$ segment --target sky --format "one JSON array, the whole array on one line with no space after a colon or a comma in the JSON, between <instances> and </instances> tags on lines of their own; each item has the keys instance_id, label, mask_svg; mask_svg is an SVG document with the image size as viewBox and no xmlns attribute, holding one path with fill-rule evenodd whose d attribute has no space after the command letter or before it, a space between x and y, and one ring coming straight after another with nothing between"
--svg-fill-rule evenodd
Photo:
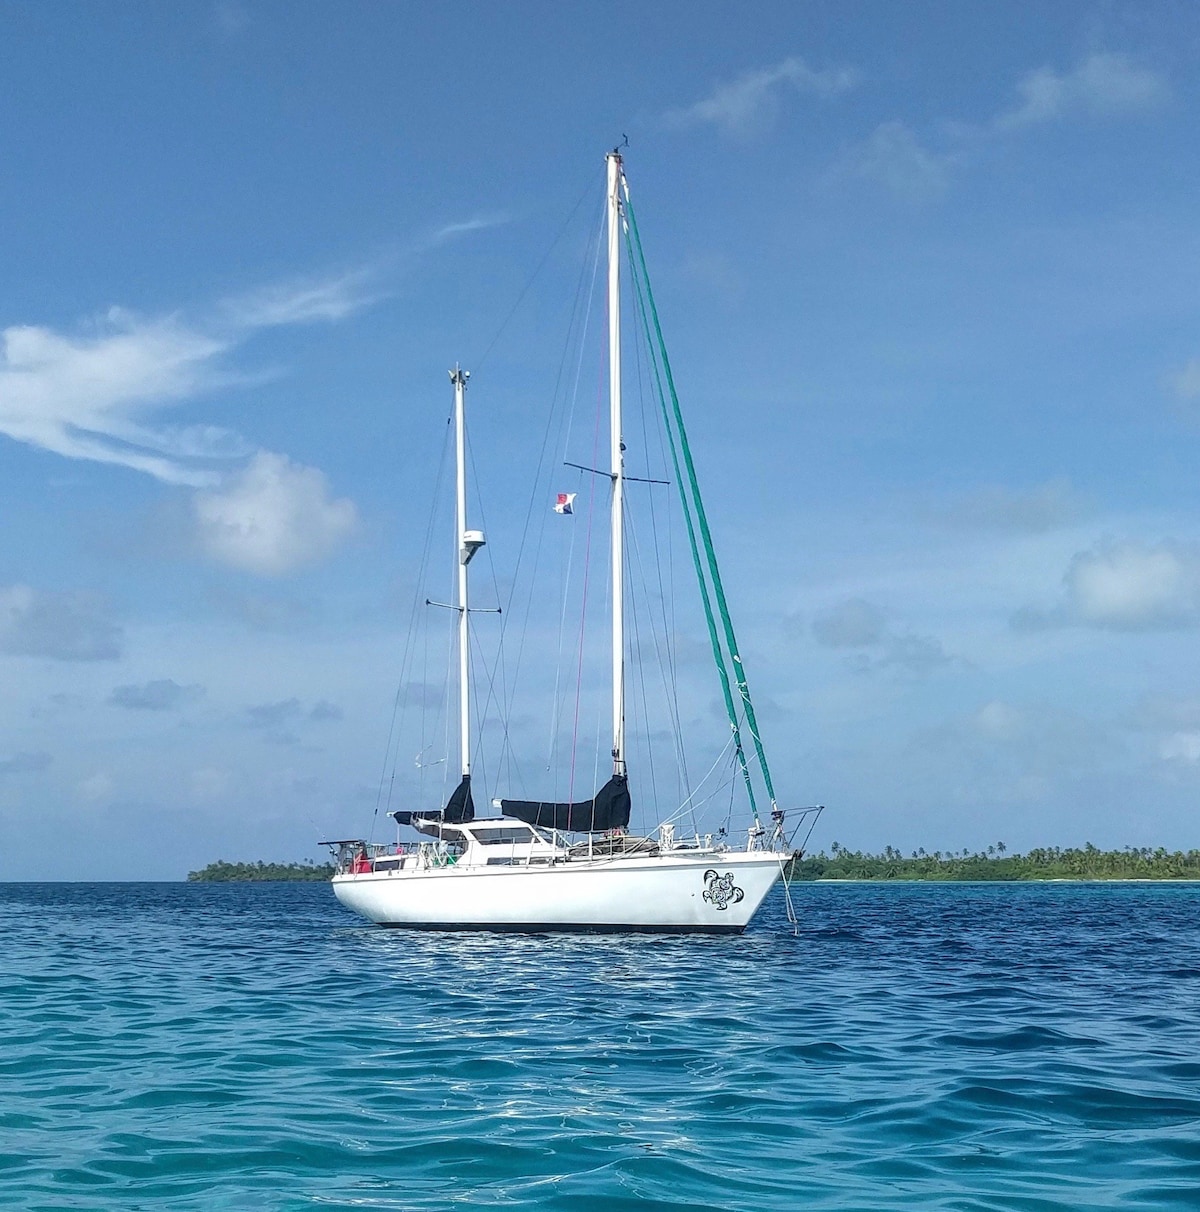
<instances>
[{"instance_id":1,"label":"sky","mask_svg":"<svg viewBox=\"0 0 1200 1212\"><path fill-rule=\"evenodd\" d=\"M1200 231L1197 227L1200 12L1190 3L510 3L9 3L0 19L0 879L176 879L214 859L321 859L317 841L370 830L389 747L418 745L389 737L406 648L456 362L471 370L472 460L500 594L512 571L588 238L602 199L604 151L621 142L675 372L781 806L828 805L812 845L941 850L992 844L1200 847ZM675 641L684 661L696 769L726 741L702 621L681 609ZM538 695L515 708L514 736L544 732Z\"/></svg>"}]
</instances>

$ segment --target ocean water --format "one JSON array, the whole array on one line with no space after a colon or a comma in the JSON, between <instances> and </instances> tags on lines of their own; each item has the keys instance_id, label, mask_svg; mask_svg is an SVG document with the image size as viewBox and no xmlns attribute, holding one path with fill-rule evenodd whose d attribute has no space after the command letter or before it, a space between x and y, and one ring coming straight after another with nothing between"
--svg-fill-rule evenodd
<instances>
[{"instance_id":1,"label":"ocean water","mask_svg":"<svg viewBox=\"0 0 1200 1212\"><path fill-rule=\"evenodd\" d=\"M1187 885L803 885L793 892L803 925L794 937L776 895L743 937L437 935L380 930L347 915L325 885L0 885L0 1209L120 1209L443 1209L461 1206L533 1209L1200 1209L1200 888Z\"/></svg>"}]
</instances>

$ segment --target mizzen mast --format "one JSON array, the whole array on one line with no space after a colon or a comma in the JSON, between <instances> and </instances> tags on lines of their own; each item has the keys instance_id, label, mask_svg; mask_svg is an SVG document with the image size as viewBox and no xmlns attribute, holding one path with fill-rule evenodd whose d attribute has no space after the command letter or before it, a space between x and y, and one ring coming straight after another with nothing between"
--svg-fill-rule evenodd
<instances>
[{"instance_id":1,"label":"mizzen mast","mask_svg":"<svg viewBox=\"0 0 1200 1212\"><path fill-rule=\"evenodd\" d=\"M470 733L469 633L468 564L478 549L486 543L482 530L467 530L466 515L465 433L465 389L471 373L456 366L449 374L455 390L456 493L455 545L458 557L458 590L456 608L459 613L458 639L461 773L465 781L470 778L471 766Z\"/></svg>"}]
</instances>

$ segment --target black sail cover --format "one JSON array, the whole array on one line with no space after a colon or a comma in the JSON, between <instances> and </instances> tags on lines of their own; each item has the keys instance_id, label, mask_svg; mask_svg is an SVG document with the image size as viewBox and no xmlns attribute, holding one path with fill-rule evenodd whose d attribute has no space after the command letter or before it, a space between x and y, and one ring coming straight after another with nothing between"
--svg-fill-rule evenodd
<instances>
[{"instance_id":1,"label":"black sail cover","mask_svg":"<svg viewBox=\"0 0 1200 1212\"><path fill-rule=\"evenodd\" d=\"M501 810L506 815L515 817L533 825L565 832L597 832L627 827L631 813L631 801L626 775L614 775L589 801L560 803L501 799Z\"/></svg>"},{"instance_id":2,"label":"black sail cover","mask_svg":"<svg viewBox=\"0 0 1200 1212\"><path fill-rule=\"evenodd\" d=\"M390 814L400 825L411 825L414 818L433 819L448 824L454 824L473 821L475 815L471 789L471 778L469 774L463 776L462 780L450 797L441 813L436 814L407 811L398 811Z\"/></svg>"},{"instance_id":3,"label":"black sail cover","mask_svg":"<svg viewBox=\"0 0 1200 1212\"><path fill-rule=\"evenodd\" d=\"M459 785L448 800L442 815L444 821L451 824L472 821L475 815L471 789L471 778L470 774L465 774Z\"/></svg>"}]
</instances>

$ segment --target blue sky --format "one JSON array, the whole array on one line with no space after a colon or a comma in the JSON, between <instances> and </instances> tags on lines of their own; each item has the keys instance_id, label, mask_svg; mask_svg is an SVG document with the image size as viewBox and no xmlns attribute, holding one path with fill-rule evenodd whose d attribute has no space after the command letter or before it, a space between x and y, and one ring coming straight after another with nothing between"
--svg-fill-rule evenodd
<instances>
[{"instance_id":1,"label":"blue sky","mask_svg":"<svg viewBox=\"0 0 1200 1212\"><path fill-rule=\"evenodd\" d=\"M6 5L0 13L0 510L0 878L175 878L211 859L317 857L317 836L361 833L373 810L449 394L447 367L472 368L473 447L497 577L512 566L529 479L608 147L628 134L627 168L781 800L830 805L816 844L941 849L992 843L1197 846L1200 766L1200 486L1200 234L1196 229L1199 17L1191 4L272 4ZM715 679L689 664L698 766L723 742ZM702 623L680 616L680 651L704 644Z\"/></svg>"}]
</instances>

